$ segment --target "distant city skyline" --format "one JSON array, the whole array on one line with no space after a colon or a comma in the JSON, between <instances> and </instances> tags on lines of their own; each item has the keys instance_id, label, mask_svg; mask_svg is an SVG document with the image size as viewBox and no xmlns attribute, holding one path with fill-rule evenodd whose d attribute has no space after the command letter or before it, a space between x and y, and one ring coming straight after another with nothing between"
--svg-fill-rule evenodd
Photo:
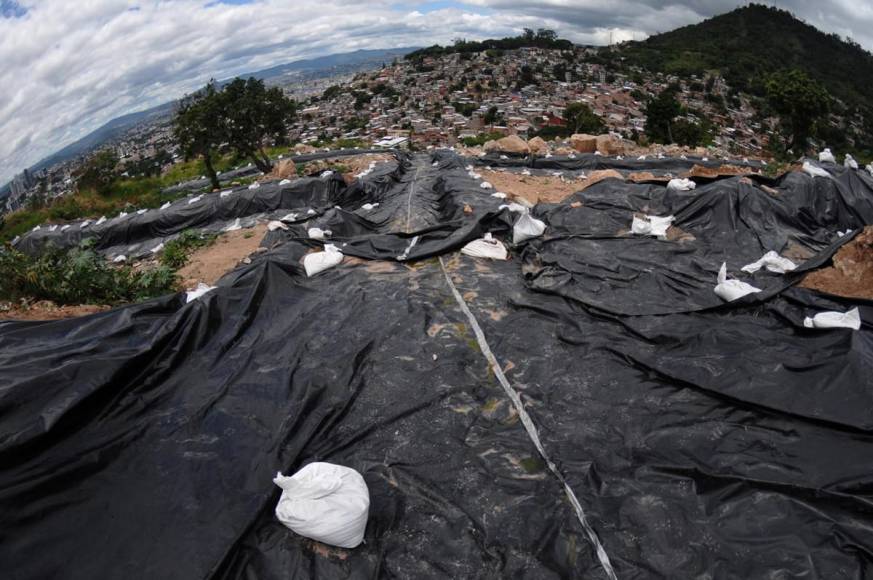
<instances>
[{"instance_id":1,"label":"distant city skyline","mask_svg":"<svg viewBox=\"0 0 873 580\"><path fill-rule=\"evenodd\" d=\"M523 28L549 28L577 43L600 45L634 39L688 25L747 3L728 0L692 0L665 2L650 0L618 0L611 2L561 0L373 1L365 4L349 0L294 1L262 0L179 0L144 4L120 0L99 0L85 4L56 0L0 0L0 83L7 89L0 94L0 186L33 164L120 115L170 101L203 85L209 78L223 78L305 58L369 48L389 48L450 42L455 38L481 39L519 34ZM765 3L784 8L822 30L851 37L868 50L873 46L873 6L834 0L814 3L810 0L791 0Z\"/></svg>"}]
</instances>

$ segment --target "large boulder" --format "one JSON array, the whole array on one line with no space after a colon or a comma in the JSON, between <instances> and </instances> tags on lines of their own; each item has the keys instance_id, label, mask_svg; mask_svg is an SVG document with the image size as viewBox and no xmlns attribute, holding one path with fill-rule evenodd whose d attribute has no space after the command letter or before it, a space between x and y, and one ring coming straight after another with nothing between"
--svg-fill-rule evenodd
<instances>
[{"instance_id":1,"label":"large boulder","mask_svg":"<svg viewBox=\"0 0 873 580\"><path fill-rule=\"evenodd\" d=\"M512 135L500 139L487 142L484 146L485 152L491 152L506 153L520 155L526 155L530 153L530 149L526 141L516 135Z\"/></svg>"},{"instance_id":2,"label":"large boulder","mask_svg":"<svg viewBox=\"0 0 873 580\"><path fill-rule=\"evenodd\" d=\"M550 149L547 143L541 137L535 137L527 141L527 143L531 153L535 155L543 156L549 153Z\"/></svg>"},{"instance_id":3,"label":"large boulder","mask_svg":"<svg viewBox=\"0 0 873 580\"><path fill-rule=\"evenodd\" d=\"M611 134L604 134L596 137L596 150L603 155L619 155L624 153L625 149L621 139Z\"/></svg>"},{"instance_id":4,"label":"large boulder","mask_svg":"<svg viewBox=\"0 0 873 580\"><path fill-rule=\"evenodd\" d=\"M597 147L597 138L598 137L586 134L573 134L569 141L572 148L581 153L592 153L596 151Z\"/></svg>"},{"instance_id":5,"label":"large boulder","mask_svg":"<svg viewBox=\"0 0 873 580\"><path fill-rule=\"evenodd\" d=\"M273 179L293 179L297 177L297 171L296 164L291 160L286 159L278 161L275 165L272 172L266 177Z\"/></svg>"},{"instance_id":6,"label":"large boulder","mask_svg":"<svg viewBox=\"0 0 873 580\"><path fill-rule=\"evenodd\" d=\"M316 149L311 145L299 143L294 146L293 150L295 154L311 154L316 152Z\"/></svg>"}]
</instances>

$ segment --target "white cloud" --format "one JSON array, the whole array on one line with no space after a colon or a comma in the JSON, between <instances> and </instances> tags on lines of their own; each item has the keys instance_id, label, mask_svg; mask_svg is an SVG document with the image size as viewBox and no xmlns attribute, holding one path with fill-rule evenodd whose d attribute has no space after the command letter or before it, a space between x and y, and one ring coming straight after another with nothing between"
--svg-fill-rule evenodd
<instances>
[{"instance_id":1,"label":"white cloud","mask_svg":"<svg viewBox=\"0 0 873 580\"><path fill-rule=\"evenodd\" d=\"M552 28L576 42L600 44L668 30L732 8L739 2L708 0L663 3L652 0L540 0L471 0L434 11L429 1L412 1L399 8L396 0L361 1L357 0L258 0L248 4L210 3L206 0L93 0L87 3L64 0L0 0L0 117L0 182L117 116L171 100L202 86L209 78L226 78L298 59L365 48L385 48L450 42L455 37L483 38L516 34L523 28ZM788 0L782 4L816 25L843 35L852 34L865 46L873 46L873 9L842 0L814 3L810 0Z\"/></svg>"}]
</instances>

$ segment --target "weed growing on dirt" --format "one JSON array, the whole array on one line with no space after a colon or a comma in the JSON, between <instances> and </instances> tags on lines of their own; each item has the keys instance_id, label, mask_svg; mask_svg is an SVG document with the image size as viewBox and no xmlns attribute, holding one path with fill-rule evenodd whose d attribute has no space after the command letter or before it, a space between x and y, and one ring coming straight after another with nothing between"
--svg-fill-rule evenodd
<instances>
[{"instance_id":1,"label":"weed growing on dirt","mask_svg":"<svg viewBox=\"0 0 873 580\"><path fill-rule=\"evenodd\" d=\"M91 243L85 241L79 247L66 251L50 247L38 257L31 257L8 246L0 248L0 299L15 301L24 298L39 300L50 300L60 305L91 304L116 304L140 301L174 292L177 284L175 272L164 264L140 271L125 265L118 266L107 263L104 257L94 251Z\"/></svg>"},{"instance_id":2,"label":"weed growing on dirt","mask_svg":"<svg viewBox=\"0 0 873 580\"><path fill-rule=\"evenodd\" d=\"M215 240L217 236L214 234L206 234L191 230L186 230L177 238L166 243L160 257L160 263L165 266L173 270L177 270L185 265L188 261L190 253L195 249L211 245Z\"/></svg>"}]
</instances>

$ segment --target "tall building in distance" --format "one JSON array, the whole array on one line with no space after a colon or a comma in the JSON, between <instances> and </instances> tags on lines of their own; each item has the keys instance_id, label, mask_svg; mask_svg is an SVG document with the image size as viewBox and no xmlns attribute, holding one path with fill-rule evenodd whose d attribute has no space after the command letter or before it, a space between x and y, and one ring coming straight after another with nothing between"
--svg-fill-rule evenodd
<instances>
[{"instance_id":1,"label":"tall building in distance","mask_svg":"<svg viewBox=\"0 0 873 580\"><path fill-rule=\"evenodd\" d=\"M14 177L11 183L11 194L16 197L22 195L36 184L36 181L32 173L27 168L22 172Z\"/></svg>"}]
</instances>

